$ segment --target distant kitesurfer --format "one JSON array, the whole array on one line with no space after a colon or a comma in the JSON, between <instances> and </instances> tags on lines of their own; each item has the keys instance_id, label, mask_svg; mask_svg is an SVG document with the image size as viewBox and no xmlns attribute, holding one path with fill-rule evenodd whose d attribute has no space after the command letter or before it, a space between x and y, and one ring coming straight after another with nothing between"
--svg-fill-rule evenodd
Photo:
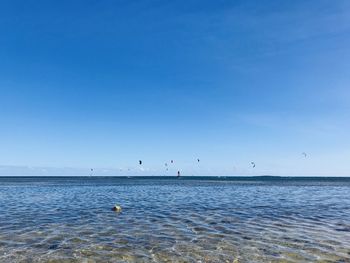
<instances>
[{"instance_id":1,"label":"distant kitesurfer","mask_svg":"<svg viewBox=\"0 0 350 263\"><path fill-rule=\"evenodd\" d=\"M253 162L251 162L252 167L255 168L256 166L257 165Z\"/></svg>"},{"instance_id":2,"label":"distant kitesurfer","mask_svg":"<svg viewBox=\"0 0 350 263\"><path fill-rule=\"evenodd\" d=\"M180 171L177 172L177 177L180 177Z\"/></svg>"}]
</instances>

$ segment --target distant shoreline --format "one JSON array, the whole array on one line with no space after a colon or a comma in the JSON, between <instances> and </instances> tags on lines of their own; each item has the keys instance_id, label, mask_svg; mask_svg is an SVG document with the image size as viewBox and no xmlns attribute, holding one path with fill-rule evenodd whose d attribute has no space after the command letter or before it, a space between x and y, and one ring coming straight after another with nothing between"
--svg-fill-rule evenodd
<instances>
[{"instance_id":1,"label":"distant shoreline","mask_svg":"<svg viewBox=\"0 0 350 263\"><path fill-rule=\"evenodd\" d=\"M72 175L70 176L65 175L59 176L60 175L50 176L44 176L40 175L36 176L30 175L23 175L19 176L15 175L10 175L8 176L0 176L0 180L8 178L25 178L29 179L32 178L38 178L67 179L87 179L91 180L98 179L123 179L152 180L174 180L172 179L181 180L205 180L209 181L213 180L234 181L287 181L291 180L296 181L308 180L327 181L346 180L350 180L350 176L287 176L271 176L267 175L255 176L187 176L185 175L178 178L175 176L97 176L99 175L91 176Z\"/></svg>"}]
</instances>

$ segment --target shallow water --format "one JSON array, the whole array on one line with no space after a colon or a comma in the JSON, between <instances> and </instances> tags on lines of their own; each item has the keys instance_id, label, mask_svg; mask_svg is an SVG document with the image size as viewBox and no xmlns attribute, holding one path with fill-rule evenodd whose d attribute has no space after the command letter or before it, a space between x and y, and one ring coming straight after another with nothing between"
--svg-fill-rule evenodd
<instances>
[{"instance_id":1,"label":"shallow water","mask_svg":"<svg viewBox=\"0 0 350 263\"><path fill-rule=\"evenodd\" d=\"M310 178L306 179L240 178L233 179L223 178L147 178L49 178L0 178L0 262L214 262L350 262L350 179L330 179ZM124 208L120 214L110 210L116 202Z\"/></svg>"}]
</instances>

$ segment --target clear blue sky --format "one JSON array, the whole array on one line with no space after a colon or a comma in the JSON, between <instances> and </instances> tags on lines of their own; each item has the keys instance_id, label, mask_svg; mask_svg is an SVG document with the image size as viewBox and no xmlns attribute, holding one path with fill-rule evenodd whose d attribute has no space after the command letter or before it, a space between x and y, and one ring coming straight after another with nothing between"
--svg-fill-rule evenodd
<instances>
[{"instance_id":1,"label":"clear blue sky","mask_svg":"<svg viewBox=\"0 0 350 263\"><path fill-rule=\"evenodd\" d=\"M23 1L0 1L0 122L0 173L5 174L19 166L55 167L64 169L93 167L98 171L130 167L136 170L138 159L144 160L143 170L137 168L139 173L160 174L164 172L164 163L172 159L177 160L173 170L181 169L186 174L244 174L305 175L350 175L350 0L240 1L128 1ZM256 162L256 168L251 168L250 161ZM197 157L201 159L200 165L194 161ZM309 155L305 159L301 152L305 152Z\"/></svg>"}]
</instances>

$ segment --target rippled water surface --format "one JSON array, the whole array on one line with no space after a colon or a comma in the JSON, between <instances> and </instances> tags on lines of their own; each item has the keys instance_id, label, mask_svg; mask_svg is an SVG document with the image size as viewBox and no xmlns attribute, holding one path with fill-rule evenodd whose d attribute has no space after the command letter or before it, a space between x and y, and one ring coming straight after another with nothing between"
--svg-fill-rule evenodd
<instances>
[{"instance_id":1,"label":"rippled water surface","mask_svg":"<svg viewBox=\"0 0 350 263\"><path fill-rule=\"evenodd\" d=\"M263 178L259 179L187 178L176 179L144 178L59 178L0 178L0 262L350 262L350 179L279 179ZM112 206L117 203L121 205L123 210L119 213L111 211Z\"/></svg>"}]
</instances>

